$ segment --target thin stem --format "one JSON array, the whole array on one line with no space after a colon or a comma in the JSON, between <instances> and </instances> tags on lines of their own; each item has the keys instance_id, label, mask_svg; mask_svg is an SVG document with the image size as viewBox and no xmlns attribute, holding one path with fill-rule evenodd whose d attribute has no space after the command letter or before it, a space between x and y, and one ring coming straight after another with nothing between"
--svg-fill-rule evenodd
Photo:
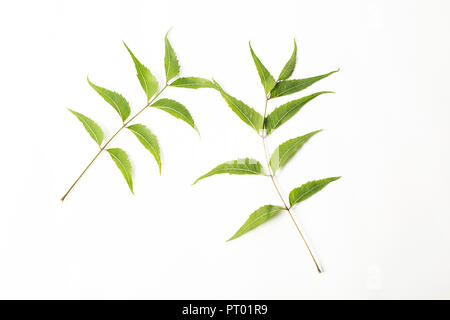
<instances>
[{"instance_id":1,"label":"thin stem","mask_svg":"<svg viewBox=\"0 0 450 320\"><path fill-rule=\"evenodd\" d=\"M264 153L266 161L267 169L269 173L268 177L269 176L277 193L289 215L295 226L302 239L306 246L309 253L313 260L318 272L323 273L311 250L305 238L293 216L291 211L291 207L288 206L283 197L278 187L274 177L274 174L271 168L265 139L266 137L265 132L265 120L263 123L263 133L261 136L264 149ZM266 95L266 99L263 119L267 118L266 117L267 111L267 107L269 98Z\"/></svg>"},{"instance_id":2,"label":"thin stem","mask_svg":"<svg viewBox=\"0 0 450 320\"><path fill-rule=\"evenodd\" d=\"M151 103L170 85L166 83L164 87L150 100L149 100L147 104L133 116L127 121L123 123L123 124L100 149L98 152L82 172L79 176L74 182L63 196L60 201L64 201L65 199L81 178L98 157L105 149L114 138L132 121L139 115L147 108L151 105Z\"/></svg>"}]
</instances>

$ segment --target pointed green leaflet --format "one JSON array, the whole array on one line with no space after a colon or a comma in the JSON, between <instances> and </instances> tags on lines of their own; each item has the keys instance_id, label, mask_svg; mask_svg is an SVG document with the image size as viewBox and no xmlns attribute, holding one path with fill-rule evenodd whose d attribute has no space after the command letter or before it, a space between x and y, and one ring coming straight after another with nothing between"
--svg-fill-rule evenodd
<instances>
[{"instance_id":1,"label":"pointed green leaflet","mask_svg":"<svg viewBox=\"0 0 450 320\"><path fill-rule=\"evenodd\" d=\"M142 64L140 62L135 56L125 43L123 42L130 55L131 56L136 68L138 78L141 85L145 92L147 97L147 101L149 101L153 95L157 92L158 88L158 81L153 75L148 68L147 68Z\"/></svg>"},{"instance_id":2,"label":"pointed green leaflet","mask_svg":"<svg viewBox=\"0 0 450 320\"><path fill-rule=\"evenodd\" d=\"M184 106L180 103L176 101L171 99L163 98L153 103L151 106L162 110L167 112L175 117L184 121L187 123L198 132L198 130L190 113L185 106Z\"/></svg>"},{"instance_id":3,"label":"pointed green leaflet","mask_svg":"<svg viewBox=\"0 0 450 320\"><path fill-rule=\"evenodd\" d=\"M99 146L100 146L104 138L104 134L103 131L99 125L89 118L82 114L77 112L70 109L68 109L71 113L75 115L83 125L89 134Z\"/></svg>"},{"instance_id":4,"label":"pointed green leaflet","mask_svg":"<svg viewBox=\"0 0 450 320\"><path fill-rule=\"evenodd\" d=\"M169 85L173 87L178 87L194 89L203 88L215 88L215 85L209 80L203 78L195 77L183 77L177 79Z\"/></svg>"},{"instance_id":5,"label":"pointed green leaflet","mask_svg":"<svg viewBox=\"0 0 450 320\"><path fill-rule=\"evenodd\" d=\"M280 126L296 114L304 105L318 96L325 93L333 93L329 91L323 91L321 92L314 93L308 96L303 97L299 99L288 102L278 107L267 116L265 120L265 127L267 135Z\"/></svg>"},{"instance_id":6,"label":"pointed green leaflet","mask_svg":"<svg viewBox=\"0 0 450 320\"><path fill-rule=\"evenodd\" d=\"M274 173L280 168L284 166L303 146L310 138L322 130L318 130L313 132L312 132L302 136L291 139L283 143L276 148L272 155L270 159L270 165L272 169L273 173Z\"/></svg>"},{"instance_id":7,"label":"pointed green leaflet","mask_svg":"<svg viewBox=\"0 0 450 320\"><path fill-rule=\"evenodd\" d=\"M177 76L178 76L180 69L179 63L176 55L174 50L171 45L168 39L168 32L165 37L165 56L164 60L166 77L166 83L173 78Z\"/></svg>"},{"instance_id":8,"label":"pointed green leaflet","mask_svg":"<svg viewBox=\"0 0 450 320\"><path fill-rule=\"evenodd\" d=\"M89 84L98 94L116 110L123 121L127 119L130 114L130 107L128 102L123 96L118 93L109 90L102 87L98 86L91 82L89 78L86 78Z\"/></svg>"},{"instance_id":9,"label":"pointed green leaflet","mask_svg":"<svg viewBox=\"0 0 450 320\"><path fill-rule=\"evenodd\" d=\"M258 134L262 128L263 124L263 119L262 115L241 101L233 97L224 91L218 83L214 82L216 89L220 92L222 96L229 106L243 121L254 129Z\"/></svg>"},{"instance_id":10,"label":"pointed green leaflet","mask_svg":"<svg viewBox=\"0 0 450 320\"><path fill-rule=\"evenodd\" d=\"M262 84L264 88L266 96L272 89L273 89L276 83L273 77L270 73L265 67L260 60L256 55L253 50L251 46L250 41L249 43L250 51L259 75Z\"/></svg>"},{"instance_id":11,"label":"pointed green leaflet","mask_svg":"<svg viewBox=\"0 0 450 320\"><path fill-rule=\"evenodd\" d=\"M280 81L288 79L292 74L294 70L296 65L297 47L295 39L294 40L294 49L292 54L290 58L282 70L278 78L278 81Z\"/></svg>"},{"instance_id":12,"label":"pointed green leaflet","mask_svg":"<svg viewBox=\"0 0 450 320\"><path fill-rule=\"evenodd\" d=\"M125 151L119 148L112 148L106 150L110 155L112 159L115 163L123 175L132 193L134 194L133 190L132 171L132 167L127 154Z\"/></svg>"},{"instance_id":13,"label":"pointed green leaflet","mask_svg":"<svg viewBox=\"0 0 450 320\"><path fill-rule=\"evenodd\" d=\"M263 168L261 164L257 160L249 158L239 159L227 162L219 165L207 173L198 178L193 184L195 184L200 180L213 175L226 173L230 174L241 175L264 175L265 173Z\"/></svg>"},{"instance_id":14,"label":"pointed green leaflet","mask_svg":"<svg viewBox=\"0 0 450 320\"><path fill-rule=\"evenodd\" d=\"M127 127L130 131L134 133L138 139L147 150L149 150L155 159L158 165L161 174L161 165L160 150L157 138L145 125L139 124L135 124Z\"/></svg>"},{"instance_id":15,"label":"pointed green leaflet","mask_svg":"<svg viewBox=\"0 0 450 320\"><path fill-rule=\"evenodd\" d=\"M337 180L342 177L331 177L323 179L311 181L306 183L299 187L292 190L289 195L289 201L291 207L296 204L302 202L321 190L330 183Z\"/></svg>"},{"instance_id":16,"label":"pointed green leaflet","mask_svg":"<svg viewBox=\"0 0 450 320\"><path fill-rule=\"evenodd\" d=\"M270 94L270 98L280 97L292 94L300 91L305 89L316 82L329 76L334 73L338 72L340 70L336 70L325 74L313 77L302 79L291 80L279 81L272 90Z\"/></svg>"},{"instance_id":17,"label":"pointed green leaflet","mask_svg":"<svg viewBox=\"0 0 450 320\"><path fill-rule=\"evenodd\" d=\"M235 239L241 236L251 230L262 224L272 218L280 212L286 209L279 206L269 205L265 205L253 212L241 227L231 238L226 241L229 241Z\"/></svg>"}]
</instances>

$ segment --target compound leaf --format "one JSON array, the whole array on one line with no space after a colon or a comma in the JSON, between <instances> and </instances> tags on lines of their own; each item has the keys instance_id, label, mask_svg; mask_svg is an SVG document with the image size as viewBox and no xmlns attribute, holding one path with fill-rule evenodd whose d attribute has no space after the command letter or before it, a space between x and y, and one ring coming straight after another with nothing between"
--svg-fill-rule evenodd
<instances>
[{"instance_id":1,"label":"compound leaf","mask_svg":"<svg viewBox=\"0 0 450 320\"><path fill-rule=\"evenodd\" d=\"M229 106L243 121L254 129L258 133L262 129L263 123L263 119L262 115L241 101L233 97L224 91L217 82L214 82L216 89L220 92L222 96Z\"/></svg>"},{"instance_id":2,"label":"compound leaf","mask_svg":"<svg viewBox=\"0 0 450 320\"><path fill-rule=\"evenodd\" d=\"M153 95L157 92L158 88L158 81L153 75L148 68L147 68L136 58L132 52L124 42L124 44L129 53L132 58L136 68L138 78L141 85L145 92L147 97L147 101L149 101Z\"/></svg>"},{"instance_id":3,"label":"compound leaf","mask_svg":"<svg viewBox=\"0 0 450 320\"><path fill-rule=\"evenodd\" d=\"M269 205L265 205L253 212L241 227L231 238L226 241L230 241L239 237L258 226L267 221L276 215L283 210L285 210L285 208L279 206Z\"/></svg>"},{"instance_id":4,"label":"compound leaf","mask_svg":"<svg viewBox=\"0 0 450 320\"><path fill-rule=\"evenodd\" d=\"M197 77L183 77L177 79L173 82L169 86L194 89L203 88L215 88L215 85L209 80L203 78Z\"/></svg>"},{"instance_id":5,"label":"compound leaf","mask_svg":"<svg viewBox=\"0 0 450 320\"><path fill-rule=\"evenodd\" d=\"M304 105L318 96L325 93L333 93L328 91L321 91L323 92L318 92L301 98L296 100L291 101L280 106L275 109L266 117L265 121L265 125L266 133L269 134L288 120L298 112Z\"/></svg>"},{"instance_id":6,"label":"compound leaf","mask_svg":"<svg viewBox=\"0 0 450 320\"><path fill-rule=\"evenodd\" d=\"M187 123L198 132L198 130L190 113L185 106L176 101L171 99L163 98L153 103L151 106L165 111L177 118L182 120L186 122Z\"/></svg>"},{"instance_id":7,"label":"compound leaf","mask_svg":"<svg viewBox=\"0 0 450 320\"><path fill-rule=\"evenodd\" d=\"M285 65L280 74L278 78L278 81L280 81L288 79L292 74L294 70L296 65L297 47L295 39L294 40L294 49L292 54L290 58Z\"/></svg>"},{"instance_id":8,"label":"compound leaf","mask_svg":"<svg viewBox=\"0 0 450 320\"><path fill-rule=\"evenodd\" d=\"M119 169L122 173L132 193L134 194L133 190L132 171L132 167L127 154L125 151L119 148L112 148L107 150L113 160L116 164Z\"/></svg>"},{"instance_id":9,"label":"compound leaf","mask_svg":"<svg viewBox=\"0 0 450 320\"><path fill-rule=\"evenodd\" d=\"M250 51L259 75L260 79L265 91L266 95L273 89L276 83L273 77L270 73L265 67L260 60L256 55L253 50L251 46L250 41L249 43Z\"/></svg>"},{"instance_id":10,"label":"compound leaf","mask_svg":"<svg viewBox=\"0 0 450 320\"><path fill-rule=\"evenodd\" d=\"M230 174L243 175L247 174L250 175L264 175L265 173L263 168L261 164L255 159L246 158L244 159L239 159L227 162L219 165L207 173L198 178L193 184L195 184L200 180L213 175L226 173Z\"/></svg>"},{"instance_id":11,"label":"compound leaf","mask_svg":"<svg viewBox=\"0 0 450 320\"><path fill-rule=\"evenodd\" d=\"M98 94L116 110L123 121L127 119L130 114L130 107L128 102L121 94L117 93L96 85L87 78L89 84Z\"/></svg>"},{"instance_id":12,"label":"compound leaf","mask_svg":"<svg viewBox=\"0 0 450 320\"><path fill-rule=\"evenodd\" d=\"M166 34L165 39L165 56L164 60L166 77L166 82L167 82L178 75L180 70L180 68L178 60L174 50L171 45L168 39L168 34Z\"/></svg>"},{"instance_id":13,"label":"compound leaf","mask_svg":"<svg viewBox=\"0 0 450 320\"><path fill-rule=\"evenodd\" d=\"M135 124L127 127L130 131L134 133L138 139L146 149L150 151L150 152L154 157L158 165L161 174L161 165L160 150L157 138L145 125L139 124Z\"/></svg>"},{"instance_id":14,"label":"compound leaf","mask_svg":"<svg viewBox=\"0 0 450 320\"><path fill-rule=\"evenodd\" d=\"M96 143L100 146L104 138L104 134L103 131L99 125L95 122L89 118L82 114L77 112L70 109L68 109L71 113L75 115L83 125L91 137L94 139Z\"/></svg>"},{"instance_id":15,"label":"compound leaf","mask_svg":"<svg viewBox=\"0 0 450 320\"><path fill-rule=\"evenodd\" d=\"M301 149L304 144L313 136L322 130L318 130L313 132L312 132L305 135L294 138L287 141L278 146L273 153L270 160L270 165L272 169L273 173L283 166L295 155L297 151Z\"/></svg>"},{"instance_id":16,"label":"compound leaf","mask_svg":"<svg viewBox=\"0 0 450 320\"><path fill-rule=\"evenodd\" d=\"M334 73L340 70L336 70L325 74L313 77L303 79L289 80L279 81L272 90L270 94L270 98L279 97L292 94L300 91L308 87L318 81L325 78Z\"/></svg>"},{"instance_id":17,"label":"compound leaf","mask_svg":"<svg viewBox=\"0 0 450 320\"><path fill-rule=\"evenodd\" d=\"M330 183L334 181L339 179L341 177L331 177L323 179L311 181L306 183L299 187L292 190L289 195L289 201L291 207L296 204L305 200L321 190Z\"/></svg>"}]
</instances>

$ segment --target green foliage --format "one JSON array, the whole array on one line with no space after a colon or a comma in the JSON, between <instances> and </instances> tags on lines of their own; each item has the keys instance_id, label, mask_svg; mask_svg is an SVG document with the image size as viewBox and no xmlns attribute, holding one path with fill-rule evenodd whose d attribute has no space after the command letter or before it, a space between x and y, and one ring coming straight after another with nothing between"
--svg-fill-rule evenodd
<instances>
[{"instance_id":1,"label":"green foliage","mask_svg":"<svg viewBox=\"0 0 450 320\"><path fill-rule=\"evenodd\" d=\"M127 119L130 114L131 110L128 102L123 96L117 93L98 86L94 84L87 78L89 85L107 102L116 110L123 121Z\"/></svg>"},{"instance_id":2,"label":"green foliage","mask_svg":"<svg viewBox=\"0 0 450 320\"><path fill-rule=\"evenodd\" d=\"M145 125L139 124L135 124L127 127L131 132L133 132L146 149L149 150L154 157L158 165L161 174L161 167L160 150L157 138Z\"/></svg>"},{"instance_id":3,"label":"green foliage","mask_svg":"<svg viewBox=\"0 0 450 320\"><path fill-rule=\"evenodd\" d=\"M296 64L297 51L297 47L295 39L294 40L294 49L292 54L290 58L282 70L278 78L278 81L280 81L288 79L292 74L295 68Z\"/></svg>"},{"instance_id":4,"label":"green foliage","mask_svg":"<svg viewBox=\"0 0 450 320\"><path fill-rule=\"evenodd\" d=\"M266 116L268 103L272 98L285 96L302 90L338 71L335 71L315 77L292 80L288 80L293 74L297 60L297 45L294 39L294 48L291 56L280 73L277 82L255 53L250 44L250 52L265 92L264 116L241 101L228 94L218 83L214 82L215 89L219 92L232 110L247 124L253 128L262 139L266 160L267 170L270 174L265 174L264 168L257 160L251 159L251 166L248 157L243 163L229 162L220 165L197 179L195 183L204 178L220 173L264 175L270 178L283 206L271 205L266 205L253 212L242 226L229 240L235 239L267 221L280 212L286 210L304 241L315 263L317 270L322 272L292 214L290 207L306 199L323 188L329 183L338 179L338 177L324 179L310 182L292 191L289 196L290 206L285 201L277 185L275 175L278 169L284 166L302 147L309 139L320 131L315 131L286 141L276 148L269 159L266 143L266 139L272 132L294 116L305 104L319 96L330 91L323 91L314 93L293 101L288 102L276 108ZM209 82L203 81L193 82L193 87L204 85L209 86ZM185 81L188 85L190 81Z\"/></svg>"},{"instance_id":5,"label":"green foliage","mask_svg":"<svg viewBox=\"0 0 450 320\"><path fill-rule=\"evenodd\" d=\"M282 167L295 155L297 151L299 151L308 140L317 133L322 130L318 130L313 132L312 132L302 136L291 139L283 143L275 149L270 159L270 165L273 173L275 173L278 169Z\"/></svg>"},{"instance_id":6,"label":"green foliage","mask_svg":"<svg viewBox=\"0 0 450 320\"><path fill-rule=\"evenodd\" d=\"M142 108L130 117L131 109L127 100L121 95L117 93L96 85L88 79L89 85L106 101L116 110L124 123L106 141L103 145L101 145L104 139L104 134L101 128L92 120L82 114L69 109L82 123L90 135L100 147L100 149L80 175L70 187L61 199L63 201L71 191L88 169L95 161L104 150L107 150L122 173L131 191L133 192L133 188L131 164L125 151L119 148L105 149L125 127L133 133L147 150L149 150L157 162L161 174L161 161L160 148L157 137L143 124L131 124L131 122L149 107L157 108L165 111L179 119L183 120L198 132L197 128L191 115L185 106L173 100L166 98L155 101L163 92L167 87L204 88L215 88L215 86L211 81L196 77L186 77L175 79L178 77L180 68L176 55L166 35L165 40L165 54L164 65L166 73L166 81L173 80L172 83L164 85L158 92L159 85L157 80L152 74L135 56L125 43L124 44L134 63L136 70L138 79L146 95L146 101Z\"/></svg>"},{"instance_id":7,"label":"green foliage","mask_svg":"<svg viewBox=\"0 0 450 320\"><path fill-rule=\"evenodd\" d=\"M158 81L150 71L150 70L143 65L135 56L132 52L124 42L126 48L131 56L136 68L137 74L138 79L147 97L148 102L158 90Z\"/></svg>"},{"instance_id":8,"label":"green foliage","mask_svg":"<svg viewBox=\"0 0 450 320\"><path fill-rule=\"evenodd\" d=\"M280 126L288 120L298 112L304 105L318 96L325 93L333 93L328 91L321 91L323 92L318 92L301 98L284 104L280 106L273 111L266 117L265 122L265 127L267 135Z\"/></svg>"},{"instance_id":9,"label":"green foliage","mask_svg":"<svg viewBox=\"0 0 450 320\"><path fill-rule=\"evenodd\" d=\"M280 97L292 94L300 91L305 89L310 86L316 82L329 76L334 73L338 72L340 70L336 70L323 75L302 79L279 81L272 90L270 94L270 98Z\"/></svg>"},{"instance_id":10,"label":"green foliage","mask_svg":"<svg viewBox=\"0 0 450 320\"><path fill-rule=\"evenodd\" d=\"M119 148L113 148L105 150L110 154L110 155L113 160L123 175L132 193L134 193L133 190L132 171L132 167L127 154L126 152Z\"/></svg>"},{"instance_id":11,"label":"green foliage","mask_svg":"<svg viewBox=\"0 0 450 320\"><path fill-rule=\"evenodd\" d=\"M291 207L294 205L299 203L307 199L313 195L321 190L330 183L337 180L342 177L331 177L329 178L321 179L308 182L299 187L292 190L289 195L289 200Z\"/></svg>"},{"instance_id":12,"label":"green foliage","mask_svg":"<svg viewBox=\"0 0 450 320\"><path fill-rule=\"evenodd\" d=\"M165 56L164 60L166 77L166 83L173 78L177 76L178 76L180 69L179 63L174 50L171 45L168 39L168 34L166 34L165 39Z\"/></svg>"},{"instance_id":13,"label":"green foliage","mask_svg":"<svg viewBox=\"0 0 450 320\"><path fill-rule=\"evenodd\" d=\"M187 88L191 89L208 88L215 88L215 85L209 80L197 77L182 77L177 79L170 84L170 86L177 87Z\"/></svg>"},{"instance_id":14,"label":"green foliage","mask_svg":"<svg viewBox=\"0 0 450 320\"><path fill-rule=\"evenodd\" d=\"M262 224L272 218L280 212L286 209L279 206L269 205L265 205L253 212L241 227L231 238L226 241L229 241L235 239L241 236L251 230Z\"/></svg>"},{"instance_id":15,"label":"green foliage","mask_svg":"<svg viewBox=\"0 0 450 320\"><path fill-rule=\"evenodd\" d=\"M99 125L89 118L82 114L77 112L70 109L67 109L76 116L83 125L89 134L99 146L100 146L103 140L104 136L103 130L101 129Z\"/></svg>"},{"instance_id":16,"label":"green foliage","mask_svg":"<svg viewBox=\"0 0 450 320\"><path fill-rule=\"evenodd\" d=\"M185 106L174 100L173 100L165 98L157 101L152 104L151 106L162 110L167 112L175 117L184 121L187 123L198 132L198 130L190 113Z\"/></svg>"},{"instance_id":17,"label":"green foliage","mask_svg":"<svg viewBox=\"0 0 450 320\"><path fill-rule=\"evenodd\" d=\"M195 184L200 180L213 175L225 173L237 175L264 175L265 173L263 168L261 164L256 160L248 158L243 159L239 159L227 162L219 165L207 173L199 177L194 183Z\"/></svg>"},{"instance_id":18,"label":"green foliage","mask_svg":"<svg viewBox=\"0 0 450 320\"><path fill-rule=\"evenodd\" d=\"M276 83L275 79L273 77L270 73L265 67L260 60L256 55L253 50L251 46L250 41L249 43L250 51L259 75L262 84L264 88L266 96L273 89Z\"/></svg>"},{"instance_id":19,"label":"green foliage","mask_svg":"<svg viewBox=\"0 0 450 320\"><path fill-rule=\"evenodd\" d=\"M225 92L220 85L216 82L214 82L216 89L220 92L222 96L229 106L239 117L243 121L250 126L258 133L259 133L263 126L263 116L252 108L248 106L244 103Z\"/></svg>"}]
</instances>

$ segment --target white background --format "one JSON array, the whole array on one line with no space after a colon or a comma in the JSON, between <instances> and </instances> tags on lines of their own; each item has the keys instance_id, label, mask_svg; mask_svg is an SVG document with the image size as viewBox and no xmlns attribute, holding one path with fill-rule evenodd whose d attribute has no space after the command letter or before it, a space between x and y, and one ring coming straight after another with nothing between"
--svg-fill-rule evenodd
<instances>
[{"instance_id":1,"label":"white background","mask_svg":"<svg viewBox=\"0 0 450 320\"><path fill-rule=\"evenodd\" d=\"M449 29L450 3L446 1L327 1L4 1L0 6L1 57L0 62L1 109L0 298L371 298L450 298L450 150ZM262 177L219 175L190 186L194 179L220 163L242 157L264 159L259 137L233 113L214 90L169 89L166 94L188 106L201 133L201 139L188 125L158 110L149 110L139 118L159 136L163 157L163 171L160 177L153 159L130 132L121 133L112 145L126 149L134 166L135 196L131 195L121 174L106 153L99 158L63 204L58 200L98 149L79 122L65 109L70 107L98 121L109 136L121 124L118 115L87 85L86 76L99 85L122 92L136 111L146 102L131 60L120 40L125 40L138 58L163 80L164 33L171 28L170 39L178 55L184 76L214 77L230 93L262 112L265 98L248 49L248 40L267 68L276 76L290 55L294 36L299 46L296 78L321 74L341 67L340 72L303 91L304 95L321 90L331 90L337 93L316 98L268 139L271 150L284 140L321 128L326 130L312 139L280 173L279 180L285 197L292 188L312 179L340 175L344 177L296 208L295 216L304 229L326 272L319 275L287 215L281 215L237 240L225 242L255 209L264 204L280 204L269 179ZM271 101L270 109L294 97Z\"/></svg>"}]
</instances>

